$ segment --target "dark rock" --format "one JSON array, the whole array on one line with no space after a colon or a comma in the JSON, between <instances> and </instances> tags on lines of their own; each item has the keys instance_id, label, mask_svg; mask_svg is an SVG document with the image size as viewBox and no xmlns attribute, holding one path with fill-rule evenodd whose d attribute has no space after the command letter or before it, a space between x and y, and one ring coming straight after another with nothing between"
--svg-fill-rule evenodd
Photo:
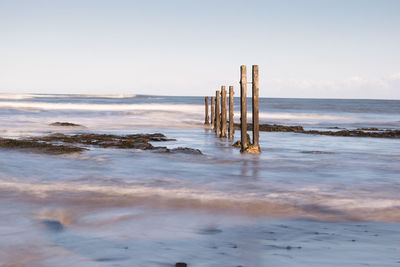
<instances>
[{"instance_id":1,"label":"dark rock","mask_svg":"<svg viewBox=\"0 0 400 267\"><path fill-rule=\"evenodd\" d=\"M333 131L335 132L329 131L321 131L312 130L308 131L304 131L301 133L309 134L322 135L337 136L358 137L364 137L385 138L400 138L400 130L388 130L377 132L373 132L357 130L349 130Z\"/></svg>"},{"instance_id":2,"label":"dark rock","mask_svg":"<svg viewBox=\"0 0 400 267\"><path fill-rule=\"evenodd\" d=\"M66 122L55 122L50 124L52 126L70 127L83 127L82 125Z\"/></svg>"},{"instance_id":3,"label":"dark rock","mask_svg":"<svg viewBox=\"0 0 400 267\"><path fill-rule=\"evenodd\" d=\"M189 148L185 147L179 147L177 148L171 149L167 149L169 150L168 152L172 153L176 153L193 154L202 154L202 152L198 149Z\"/></svg>"},{"instance_id":4,"label":"dark rock","mask_svg":"<svg viewBox=\"0 0 400 267\"><path fill-rule=\"evenodd\" d=\"M259 125L259 129L260 131L273 132L300 132L304 131L303 127L301 126L291 126L275 125L265 124L261 124ZM252 123L248 123L247 126L247 130L252 130ZM234 125L236 129L240 129L240 124L236 124Z\"/></svg>"},{"instance_id":5,"label":"dark rock","mask_svg":"<svg viewBox=\"0 0 400 267\"><path fill-rule=\"evenodd\" d=\"M169 141L164 135L160 134L146 134L124 135L123 136L106 134L81 134L73 135L56 134L52 135L33 139L37 141L52 142L58 142L78 144L108 148L133 149L139 149L143 150L154 149L153 145L148 142L153 141Z\"/></svg>"},{"instance_id":6,"label":"dark rock","mask_svg":"<svg viewBox=\"0 0 400 267\"><path fill-rule=\"evenodd\" d=\"M187 264L182 262L179 262L175 264L175 267L187 267Z\"/></svg>"},{"instance_id":7,"label":"dark rock","mask_svg":"<svg viewBox=\"0 0 400 267\"><path fill-rule=\"evenodd\" d=\"M64 228L61 222L60 222L56 220L43 220L41 223L49 230L55 232L61 232Z\"/></svg>"},{"instance_id":8,"label":"dark rock","mask_svg":"<svg viewBox=\"0 0 400 267\"><path fill-rule=\"evenodd\" d=\"M199 234L206 235L213 235L218 234L223 232L223 231L217 228L211 227L209 228L205 228L200 230L199 233Z\"/></svg>"},{"instance_id":9,"label":"dark rock","mask_svg":"<svg viewBox=\"0 0 400 267\"><path fill-rule=\"evenodd\" d=\"M231 146L235 147L239 147L240 149L241 145L241 141L239 141L241 140L237 141Z\"/></svg>"},{"instance_id":10,"label":"dark rock","mask_svg":"<svg viewBox=\"0 0 400 267\"><path fill-rule=\"evenodd\" d=\"M82 134L68 135L57 133L52 135L46 136L23 139L10 139L0 138L0 148L17 149L27 149L34 152L53 154L62 154L86 151L88 149L81 146L93 146L105 148L132 149L150 150L161 149L167 149L164 147L155 147L149 142L171 141L175 139L168 139L161 133L151 134L118 135L100 134ZM197 154L201 154L200 150L185 148L179 148L172 152L179 152Z\"/></svg>"},{"instance_id":11,"label":"dark rock","mask_svg":"<svg viewBox=\"0 0 400 267\"><path fill-rule=\"evenodd\" d=\"M334 152L330 152L318 151L303 151L300 153L311 154L335 154Z\"/></svg>"},{"instance_id":12,"label":"dark rock","mask_svg":"<svg viewBox=\"0 0 400 267\"><path fill-rule=\"evenodd\" d=\"M72 153L81 152L86 150L85 148L68 145L57 145L36 140L28 140L8 139L0 138L0 148L13 149L17 149L28 150L33 152L58 155Z\"/></svg>"},{"instance_id":13,"label":"dark rock","mask_svg":"<svg viewBox=\"0 0 400 267\"><path fill-rule=\"evenodd\" d=\"M123 261L129 259L126 257L106 257L102 258L99 258L95 259L95 261L100 262L108 262L119 261Z\"/></svg>"},{"instance_id":14,"label":"dark rock","mask_svg":"<svg viewBox=\"0 0 400 267\"><path fill-rule=\"evenodd\" d=\"M266 132L291 132L307 134L322 135L336 136L359 137L387 138L400 138L400 130L390 130L392 129L381 130L375 127L369 128L361 128L354 130L348 130L344 129L339 131L326 131L310 130L306 130L301 126L288 126L278 125L260 124L259 129ZM252 123L247 123L248 130L252 130ZM238 129L240 128L240 124L235 124L235 128ZM343 129L336 127L331 127L331 129Z\"/></svg>"},{"instance_id":15,"label":"dark rock","mask_svg":"<svg viewBox=\"0 0 400 267\"><path fill-rule=\"evenodd\" d=\"M382 129L378 129L378 128L373 127L371 128L359 128L355 130L362 131L384 131Z\"/></svg>"},{"instance_id":16,"label":"dark rock","mask_svg":"<svg viewBox=\"0 0 400 267\"><path fill-rule=\"evenodd\" d=\"M237 141L231 146L235 147L239 147L240 149L241 145L241 140ZM249 147L251 146L251 142L249 134L245 134L247 135L247 146L245 147Z\"/></svg>"},{"instance_id":17,"label":"dark rock","mask_svg":"<svg viewBox=\"0 0 400 267\"><path fill-rule=\"evenodd\" d=\"M263 124L259 126L260 131L275 132L300 132L304 131L303 127L301 126L291 126L273 125Z\"/></svg>"},{"instance_id":18,"label":"dark rock","mask_svg":"<svg viewBox=\"0 0 400 267\"><path fill-rule=\"evenodd\" d=\"M170 149L169 149L166 147L156 147L154 150L159 153L175 153L192 154L197 154L202 155L202 152L198 149L189 148L185 147L181 147Z\"/></svg>"}]
</instances>

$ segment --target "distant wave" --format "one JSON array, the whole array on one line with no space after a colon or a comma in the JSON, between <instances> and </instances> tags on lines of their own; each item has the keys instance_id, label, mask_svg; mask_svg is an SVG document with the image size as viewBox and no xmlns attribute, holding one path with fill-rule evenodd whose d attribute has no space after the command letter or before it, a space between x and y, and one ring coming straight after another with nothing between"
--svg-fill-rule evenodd
<instances>
[{"instance_id":1,"label":"distant wave","mask_svg":"<svg viewBox=\"0 0 400 267\"><path fill-rule=\"evenodd\" d=\"M0 93L0 99L18 100L25 99L30 99L35 97L34 95L28 94L4 94Z\"/></svg>"},{"instance_id":2,"label":"distant wave","mask_svg":"<svg viewBox=\"0 0 400 267\"><path fill-rule=\"evenodd\" d=\"M93 203L104 205L110 203L121 206L144 205L154 206L167 208L197 210L209 210L221 212L236 212L254 216L279 217L301 217L318 220L331 221L373 221L400 222L400 199L385 197L370 192L368 197L361 192L342 192L326 193L316 190L299 190L292 192L271 193L262 195L244 192L225 192L208 190L200 188L173 188L153 187L136 184L108 185L97 185L66 183L37 184L13 181L0 181L0 190L4 192L4 196L9 192L18 192L23 193L32 200L45 198L54 202L61 201L64 205L68 205L68 199L72 199L74 204L79 203L84 206ZM73 193L73 198L67 197Z\"/></svg>"},{"instance_id":3,"label":"distant wave","mask_svg":"<svg viewBox=\"0 0 400 267\"><path fill-rule=\"evenodd\" d=\"M0 94L0 99L13 99L13 100L17 99L22 99L43 98L118 98L116 99L123 98L134 98L138 96L134 94L103 94L105 95L99 94Z\"/></svg>"},{"instance_id":4,"label":"distant wave","mask_svg":"<svg viewBox=\"0 0 400 267\"><path fill-rule=\"evenodd\" d=\"M16 102L6 101L2 101L0 104L0 108L26 109L49 110L74 110L97 111L119 111L142 110L155 110L170 111L174 111L199 112L203 107L200 105L178 104L100 104L78 103L60 103L38 102L20 101Z\"/></svg>"},{"instance_id":5,"label":"distant wave","mask_svg":"<svg viewBox=\"0 0 400 267\"><path fill-rule=\"evenodd\" d=\"M292 120L290 119L313 120L337 120L350 119L354 119L354 117L352 116L339 115L327 114L306 113L305 113L260 113L259 117L265 119L285 119Z\"/></svg>"},{"instance_id":6,"label":"distant wave","mask_svg":"<svg viewBox=\"0 0 400 267\"><path fill-rule=\"evenodd\" d=\"M340 121L347 120L353 120L357 118L357 117L349 115L343 115L316 113L289 113L267 112L263 112L261 111L259 115L260 120L273 120L280 121L278 120L299 121L309 122L316 121L324 121L335 120L333 121L340 120ZM236 118L240 118L240 112L235 112L234 115ZM247 116L249 120L252 118L251 112L248 112Z\"/></svg>"}]
</instances>

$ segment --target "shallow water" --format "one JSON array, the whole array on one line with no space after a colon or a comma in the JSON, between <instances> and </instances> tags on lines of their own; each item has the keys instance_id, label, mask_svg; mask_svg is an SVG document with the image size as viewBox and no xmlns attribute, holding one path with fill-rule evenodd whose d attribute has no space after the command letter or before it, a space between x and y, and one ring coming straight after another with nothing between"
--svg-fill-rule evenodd
<instances>
[{"instance_id":1,"label":"shallow water","mask_svg":"<svg viewBox=\"0 0 400 267\"><path fill-rule=\"evenodd\" d=\"M4 219L0 223L0 264L20 266L117 266L170 266L179 261L186 261L192 266L249 266L355 266L363 264L397 266L399 261L400 183L400 139L361 138L307 135L296 133L260 132L260 145L263 153L259 155L243 155L226 140L216 138L214 132L203 126L203 97L128 96L4 95L0 99L0 136L17 138L58 132L69 133L89 132L123 134L160 132L177 141L154 144L170 147L188 147L200 149L204 155L164 154L148 151L90 148L90 151L75 155L55 156L18 151L0 150L0 211ZM355 128L359 127L400 128L400 101L357 100L260 99L260 118L262 122L292 125L301 125L314 129L330 127ZM56 127L48 125L57 121L77 123L85 126L76 128ZM237 131L235 139L240 139Z\"/></svg>"}]
</instances>

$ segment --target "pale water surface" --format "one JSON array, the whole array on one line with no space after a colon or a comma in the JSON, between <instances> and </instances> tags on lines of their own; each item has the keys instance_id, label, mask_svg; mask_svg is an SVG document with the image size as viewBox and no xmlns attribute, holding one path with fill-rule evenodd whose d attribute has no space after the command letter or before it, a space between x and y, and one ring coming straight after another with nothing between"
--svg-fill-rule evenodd
<instances>
[{"instance_id":1,"label":"pale water surface","mask_svg":"<svg viewBox=\"0 0 400 267\"><path fill-rule=\"evenodd\" d=\"M93 148L79 155L55 156L12 150L0 149L0 266L172 266L182 260L193 266L398 266L400 261L400 139L318 136L295 133L260 132L262 155L243 155L226 140L216 138L213 131L204 127L204 99L200 97L54 95L4 95L0 96L0 137L19 138L60 132L69 134L87 132L122 134L160 132L177 141L154 144L171 147L188 147L200 149L203 155L157 153L150 151ZM260 103L260 119L262 123L301 125L308 129L376 127L386 129L400 129L400 101L357 100L267 99L261 98ZM77 123L86 126L76 128L56 127L48 125L56 121ZM235 121L239 118L239 107L235 106ZM237 131L235 139L241 138Z\"/></svg>"}]
</instances>

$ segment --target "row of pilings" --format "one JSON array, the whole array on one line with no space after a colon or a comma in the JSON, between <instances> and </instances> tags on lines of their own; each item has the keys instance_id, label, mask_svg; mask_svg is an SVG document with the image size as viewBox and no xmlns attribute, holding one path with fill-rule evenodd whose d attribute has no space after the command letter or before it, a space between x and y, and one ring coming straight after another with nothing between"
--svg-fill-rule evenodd
<instances>
[{"instance_id":1,"label":"row of pilings","mask_svg":"<svg viewBox=\"0 0 400 267\"><path fill-rule=\"evenodd\" d=\"M240 113L241 115L240 120L241 140L234 144L240 144L241 152L244 153L251 153L256 154L261 152L259 144L259 74L258 76L259 70L258 65L252 65L252 123L253 143L250 142L250 138L247 133L247 70L245 64L240 67ZM234 137L234 86L229 86L229 105L228 103L226 86L221 86L221 90L217 90L215 96L205 97L205 125L210 126L215 132L218 137L223 138L229 138L229 141L233 141ZM209 117L209 100L211 100L211 117ZM228 108L229 106L229 116L227 119Z\"/></svg>"}]
</instances>

